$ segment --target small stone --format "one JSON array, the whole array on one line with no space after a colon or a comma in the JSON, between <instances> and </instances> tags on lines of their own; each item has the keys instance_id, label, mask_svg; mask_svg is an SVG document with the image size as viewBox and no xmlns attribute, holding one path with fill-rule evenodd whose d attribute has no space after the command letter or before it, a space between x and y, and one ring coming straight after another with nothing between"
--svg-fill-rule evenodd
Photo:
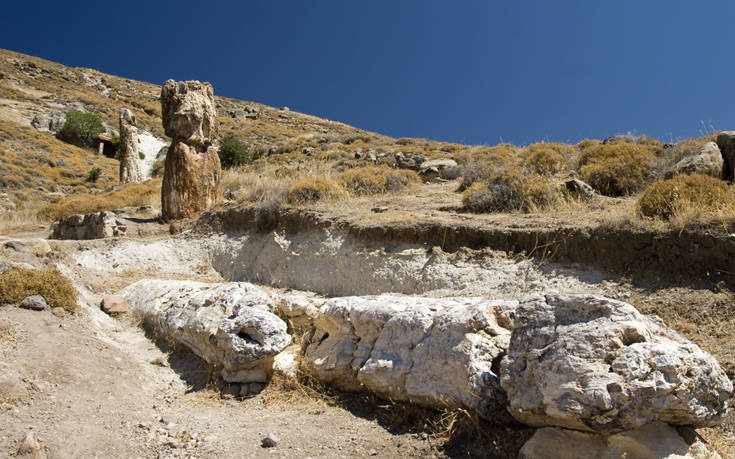
<instances>
[{"instance_id":1,"label":"small stone","mask_svg":"<svg viewBox=\"0 0 735 459\"><path fill-rule=\"evenodd\" d=\"M371 211L375 213L382 213L387 211L389 207L385 206L378 206L372 208Z\"/></svg>"},{"instance_id":2,"label":"small stone","mask_svg":"<svg viewBox=\"0 0 735 459\"><path fill-rule=\"evenodd\" d=\"M151 364L163 367L167 366L163 358L159 356L150 361Z\"/></svg>"},{"instance_id":3,"label":"small stone","mask_svg":"<svg viewBox=\"0 0 735 459\"><path fill-rule=\"evenodd\" d=\"M262 447L267 448L274 447L278 445L279 439L275 434L271 433L269 433L262 439L261 443Z\"/></svg>"},{"instance_id":4,"label":"small stone","mask_svg":"<svg viewBox=\"0 0 735 459\"><path fill-rule=\"evenodd\" d=\"M221 395L224 397L228 396L233 397L237 397L240 395L241 391L242 390L240 385L238 384L226 384L222 387L221 391Z\"/></svg>"},{"instance_id":5,"label":"small stone","mask_svg":"<svg viewBox=\"0 0 735 459\"><path fill-rule=\"evenodd\" d=\"M11 329L11 325L6 321L2 319L0 319L0 332L5 332L10 330Z\"/></svg>"},{"instance_id":6,"label":"small stone","mask_svg":"<svg viewBox=\"0 0 735 459\"><path fill-rule=\"evenodd\" d=\"M60 307L56 307L51 309L51 313L55 316L61 318L65 316L66 315L66 311L62 308Z\"/></svg>"},{"instance_id":7,"label":"small stone","mask_svg":"<svg viewBox=\"0 0 735 459\"><path fill-rule=\"evenodd\" d=\"M46 301L43 296L39 295L31 295L22 300L20 307L24 309L28 309L33 310L40 311L44 310L47 306Z\"/></svg>"},{"instance_id":8,"label":"small stone","mask_svg":"<svg viewBox=\"0 0 735 459\"><path fill-rule=\"evenodd\" d=\"M378 455L378 453L375 449L371 449L368 451L368 455L370 456L374 456Z\"/></svg>"},{"instance_id":9,"label":"small stone","mask_svg":"<svg viewBox=\"0 0 735 459\"><path fill-rule=\"evenodd\" d=\"M166 425L172 424L176 424L178 422L178 418L176 415L168 413L161 416L159 420L162 423Z\"/></svg>"},{"instance_id":10,"label":"small stone","mask_svg":"<svg viewBox=\"0 0 735 459\"><path fill-rule=\"evenodd\" d=\"M33 432L28 432L25 437L18 450L17 457L20 457L36 459L46 459L46 455L41 449L40 445L36 439Z\"/></svg>"},{"instance_id":11,"label":"small stone","mask_svg":"<svg viewBox=\"0 0 735 459\"><path fill-rule=\"evenodd\" d=\"M121 315L130 313L130 307L127 301L121 297L116 295L105 295L100 303L100 307L102 311L113 317Z\"/></svg>"}]
</instances>

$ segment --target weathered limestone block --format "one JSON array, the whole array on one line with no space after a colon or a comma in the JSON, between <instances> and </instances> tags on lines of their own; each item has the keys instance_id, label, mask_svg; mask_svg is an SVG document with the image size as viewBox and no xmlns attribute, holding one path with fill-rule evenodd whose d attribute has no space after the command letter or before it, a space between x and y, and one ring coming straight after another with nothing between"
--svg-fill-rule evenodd
<instances>
[{"instance_id":1,"label":"weathered limestone block","mask_svg":"<svg viewBox=\"0 0 735 459\"><path fill-rule=\"evenodd\" d=\"M291 343L291 338L287 333L286 324L274 314L275 304L263 291L248 283L232 283L210 284L187 281L153 280L141 280L125 288L121 294L130 304L132 311L142 317L146 326L150 328L157 337L165 341L185 346L208 363L222 368L221 376L227 383L266 383L272 374L274 357Z\"/></svg>"},{"instance_id":2,"label":"weathered limestone block","mask_svg":"<svg viewBox=\"0 0 735 459\"><path fill-rule=\"evenodd\" d=\"M217 134L216 112L211 84L196 81L176 82L168 79L163 85L161 94L162 120L166 134L173 139L166 157L162 191L162 216L165 220L191 218L222 200L222 193L219 187L221 168L217 151L211 144Z\"/></svg>"},{"instance_id":3,"label":"weathered limestone block","mask_svg":"<svg viewBox=\"0 0 735 459\"><path fill-rule=\"evenodd\" d=\"M120 184L131 183L129 182L138 183L143 181L143 174L140 166L139 157L139 144L135 117L129 109L124 108L120 110Z\"/></svg>"},{"instance_id":4,"label":"weathered limestone block","mask_svg":"<svg viewBox=\"0 0 735 459\"><path fill-rule=\"evenodd\" d=\"M713 176L717 178L721 178L723 171L723 158L719 148L715 142L708 142L700 148L692 155L682 159L675 165L669 175L673 175L683 173L696 173Z\"/></svg>"},{"instance_id":5,"label":"weathered limestone block","mask_svg":"<svg viewBox=\"0 0 735 459\"><path fill-rule=\"evenodd\" d=\"M60 220L52 224L52 239L65 239L78 240L99 239L120 236L124 235L127 229L124 221L119 219L113 212L105 211L89 214L84 215L76 214Z\"/></svg>"},{"instance_id":6,"label":"weathered limestone block","mask_svg":"<svg viewBox=\"0 0 735 459\"><path fill-rule=\"evenodd\" d=\"M724 131L718 134L716 141L723 158L723 171L722 178L731 182L735 179L735 131Z\"/></svg>"},{"instance_id":7,"label":"weathered limestone block","mask_svg":"<svg viewBox=\"0 0 735 459\"><path fill-rule=\"evenodd\" d=\"M222 193L219 186L221 167L216 148L212 146L201 152L197 147L191 146L183 142L175 142L169 148L165 163L165 167L162 188L162 214L166 220L192 218L222 200Z\"/></svg>"},{"instance_id":8,"label":"weathered limestone block","mask_svg":"<svg viewBox=\"0 0 735 459\"><path fill-rule=\"evenodd\" d=\"M511 322L509 318L517 302L511 301L493 301L477 298L430 298L386 296L332 298L320 309L315 321L316 330L305 353L305 366L316 378L346 390L368 390L392 400L407 400L436 408L463 407L476 411L486 419L499 422L508 422L504 395L499 385L498 371L499 361L505 352L510 335Z\"/></svg>"},{"instance_id":9,"label":"weathered limestone block","mask_svg":"<svg viewBox=\"0 0 735 459\"><path fill-rule=\"evenodd\" d=\"M727 401L732 395L732 384L713 357L668 328L656 317L645 317L629 304L592 295L532 295L522 300L516 311L515 324L507 355L501 366L501 384L507 393L510 413L519 421L530 426L556 426L592 432L611 433L633 429L654 421L660 421L675 425L709 426L718 423L727 408Z\"/></svg>"},{"instance_id":10,"label":"weathered limestone block","mask_svg":"<svg viewBox=\"0 0 735 459\"><path fill-rule=\"evenodd\" d=\"M721 459L719 454L707 446L691 428L686 439L675 428L657 421L637 429L607 436L556 428L543 428L536 431L519 452L519 459L698 459Z\"/></svg>"}]
</instances>

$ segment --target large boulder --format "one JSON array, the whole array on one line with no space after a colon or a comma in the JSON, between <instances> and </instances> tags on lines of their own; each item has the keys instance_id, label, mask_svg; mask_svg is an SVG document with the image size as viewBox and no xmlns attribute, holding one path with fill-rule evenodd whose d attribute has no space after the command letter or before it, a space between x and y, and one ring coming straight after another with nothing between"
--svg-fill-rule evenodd
<instances>
[{"instance_id":1,"label":"large boulder","mask_svg":"<svg viewBox=\"0 0 735 459\"><path fill-rule=\"evenodd\" d=\"M316 330L305 352L305 364L310 373L320 380L348 391L368 390L390 400L406 400L436 408L463 407L478 412L484 419L506 423L510 418L505 409L506 400L499 384L498 369L500 360L505 353L510 335L512 311L517 303L513 301L493 301L477 298L431 298L387 296L333 298L323 305L314 321Z\"/></svg>"},{"instance_id":2,"label":"large boulder","mask_svg":"<svg viewBox=\"0 0 735 459\"><path fill-rule=\"evenodd\" d=\"M717 137L716 142L722 155L723 161L723 169L722 178L731 182L735 179L735 131L722 131Z\"/></svg>"},{"instance_id":3,"label":"large boulder","mask_svg":"<svg viewBox=\"0 0 735 459\"><path fill-rule=\"evenodd\" d=\"M446 179L454 179L460 176L461 172L456 161L448 158L442 159L435 159L423 162L419 167L419 174L423 177L427 179L441 178Z\"/></svg>"},{"instance_id":4,"label":"large boulder","mask_svg":"<svg viewBox=\"0 0 735 459\"><path fill-rule=\"evenodd\" d=\"M100 239L125 235L127 228L124 221L118 218L113 212L107 211L101 212L88 214L84 215L78 214L70 216L53 223L51 238L56 239L86 240L91 239Z\"/></svg>"},{"instance_id":5,"label":"large boulder","mask_svg":"<svg viewBox=\"0 0 735 459\"><path fill-rule=\"evenodd\" d=\"M407 169L418 171L422 164L426 161L424 156L420 153L416 152L396 152L394 158L395 156L396 165L398 168Z\"/></svg>"},{"instance_id":6,"label":"large boulder","mask_svg":"<svg viewBox=\"0 0 735 459\"><path fill-rule=\"evenodd\" d=\"M208 83L196 81L180 81L168 80L163 84L161 93L162 119L165 133L175 141L183 141L190 145L205 147L211 144L218 132L218 127L212 86Z\"/></svg>"},{"instance_id":7,"label":"large boulder","mask_svg":"<svg viewBox=\"0 0 735 459\"><path fill-rule=\"evenodd\" d=\"M697 173L705 175L709 175L718 178L722 177L723 171L723 157L720 150L715 142L708 142L697 150L693 155L684 158L674 165L671 172L667 175L672 176L676 174L687 173Z\"/></svg>"},{"instance_id":8,"label":"large boulder","mask_svg":"<svg viewBox=\"0 0 735 459\"><path fill-rule=\"evenodd\" d=\"M151 280L141 280L125 288L120 294L130 305L133 312L142 318L145 326L152 331L154 336L165 342L184 346L213 366L221 369L221 376L227 383L265 383L271 377L274 357L291 343L291 338L288 334L286 324L272 312L277 307L270 297L257 287L247 283L231 283L209 284L187 281Z\"/></svg>"},{"instance_id":9,"label":"large boulder","mask_svg":"<svg viewBox=\"0 0 735 459\"><path fill-rule=\"evenodd\" d=\"M690 429L686 429L686 436L682 436L675 428L662 423L656 422L633 430L606 436L556 428L544 428L537 430L519 451L518 459L663 459L721 459L720 455L708 447L697 434Z\"/></svg>"},{"instance_id":10,"label":"large boulder","mask_svg":"<svg viewBox=\"0 0 735 459\"><path fill-rule=\"evenodd\" d=\"M221 168L217 150L212 144L217 132L217 124L213 91L210 84L196 81L176 82L168 79L163 85L161 95L162 119L166 134L172 138L172 143L167 152L162 189L162 216L164 220L191 218L222 200L222 193L219 186Z\"/></svg>"},{"instance_id":11,"label":"large boulder","mask_svg":"<svg viewBox=\"0 0 735 459\"><path fill-rule=\"evenodd\" d=\"M591 295L533 295L523 299L516 311L515 322L507 357L501 364L501 384L507 393L510 413L519 421L530 426L556 426L592 432L611 433L633 429L654 421L660 421L675 425L709 426L718 423L727 408L727 401L732 395L732 384L713 357L665 326L658 318L643 316L630 304Z\"/></svg>"},{"instance_id":12,"label":"large boulder","mask_svg":"<svg viewBox=\"0 0 735 459\"><path fill-rule=\"evenodd\" d=\"M135 117L130 110L126 108L121 108L119 117L120 125L120 144L119 148L120 154L120 159L119 176L120 184L131 183L129 182L138 183L143 180L143 174L141 170L139 159L139 143Z\"/></svg>"}]
</instances>

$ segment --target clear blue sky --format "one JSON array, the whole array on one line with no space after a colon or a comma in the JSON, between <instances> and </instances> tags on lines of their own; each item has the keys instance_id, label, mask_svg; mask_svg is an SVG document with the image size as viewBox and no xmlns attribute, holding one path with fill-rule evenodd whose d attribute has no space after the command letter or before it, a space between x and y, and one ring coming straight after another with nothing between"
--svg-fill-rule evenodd
<instances>
[{"instance_id":1,"label":"clear blue sky","mask_svg":"<svg viewBox=\"0 0 735 459\"><path fill-rule=\"evenodd\" d=\"M629 132L651 135L665 141L700 135L705 129L735 129L735 25L735 1L628 0L606 1L373 0L209 1L144 2L130 1L5 2L0 20L0 47L76 66L82 66L125 77L158 83L170 78L212 81L216 94L290 108L396 137L407 136L477 144L494 144L502 140L522 145L542 140L575 142L585 137L598 138Z\"/></svg>"}]
</instances>

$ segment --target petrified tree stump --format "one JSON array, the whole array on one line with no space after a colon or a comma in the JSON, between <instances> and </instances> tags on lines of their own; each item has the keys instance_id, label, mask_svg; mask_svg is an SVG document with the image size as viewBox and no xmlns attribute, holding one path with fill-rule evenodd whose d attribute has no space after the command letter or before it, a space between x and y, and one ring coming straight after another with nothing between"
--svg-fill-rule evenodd
<instances>
[{"instance_id":1,"label":"petrified tree stump","mask_svg":"<svg viewBox=\"0 0 735 459\"><path fill-rule=\"evenodd\" d=\"M125 108L120 110L120 184L133 182L138 183L143 180L143 176L139 161L138 151L139 143L137 134L135 117L129 109Z\"/></svg>"}]
</instances>

